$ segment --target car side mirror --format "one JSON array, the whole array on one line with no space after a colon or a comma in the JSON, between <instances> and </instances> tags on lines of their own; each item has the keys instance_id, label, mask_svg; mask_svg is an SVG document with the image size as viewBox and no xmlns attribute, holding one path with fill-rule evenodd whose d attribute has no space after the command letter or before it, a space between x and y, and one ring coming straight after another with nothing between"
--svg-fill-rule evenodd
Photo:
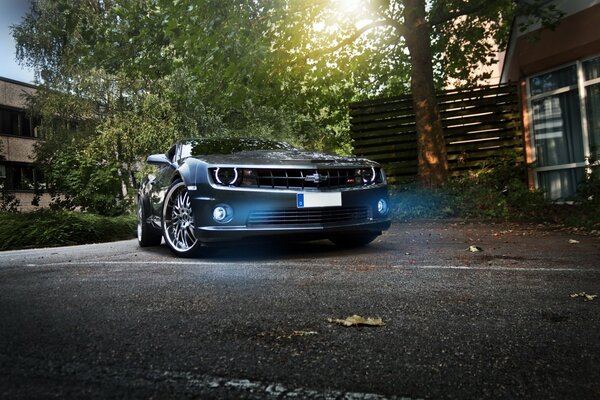
<instances>
[{"instance_id":1,"label":"car side mirror","mask_svg":"<svg viewBox=\"0 0 600 400\"><path fill-rule=\"evenodd\" d=\"M168 158L165 154L156 154L148 156L147 161L148 164L161 166L166 165L172 165L171 161Z\"/></svg>"}]
</instances>

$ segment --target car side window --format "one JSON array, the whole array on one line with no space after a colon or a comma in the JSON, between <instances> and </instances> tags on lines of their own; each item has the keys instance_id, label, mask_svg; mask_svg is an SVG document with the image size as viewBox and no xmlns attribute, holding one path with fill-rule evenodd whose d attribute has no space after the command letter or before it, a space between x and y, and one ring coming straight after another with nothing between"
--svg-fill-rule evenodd
<instances>
[{"instance_id":1,"label":"car side window","mask_svg":"<svg viewBox=\"0 0 600 400\"><path fill-rule=\"evenodd\" d=\"M176 147L177 146L172 146L168 151L166 155L168 155L167 156L171 162L175 162Z\"/></svg>"},{"instance_id":2,"label":"car side window","mask_svg":"<svg viewBox=\"0 0 600 400\"><path fill-rule=\"evenodd\" d=\"M188 142L185 142L181 144L180 159L183 159L191 156L192 154L192 144Z\"/></svg>"}]
</instances>

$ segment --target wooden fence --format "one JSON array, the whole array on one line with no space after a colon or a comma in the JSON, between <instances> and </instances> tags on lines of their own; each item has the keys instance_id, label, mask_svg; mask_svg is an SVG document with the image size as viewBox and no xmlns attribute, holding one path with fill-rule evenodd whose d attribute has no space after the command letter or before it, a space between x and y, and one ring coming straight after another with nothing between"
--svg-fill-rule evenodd
<instances>
[{"instance_id":1,"label":"wooden fence","mask_svg":"<svg viewBox=\"0 0 600 400\"><path fill-rule=\"evenodd\" d=\"M518 87L515 83L458 90L445 91L438 94L438 103L442 119L450 173L456 175L479 168L492 159L511 151L523 160L523 144L521 111ZM415 118L411 96L404 96L364 101L350 104L351 128L355 154L377 161L384 165L387 174L391 181L404 177L414 177L417 173L417 150Z\"/></svg>"}]
</instances>

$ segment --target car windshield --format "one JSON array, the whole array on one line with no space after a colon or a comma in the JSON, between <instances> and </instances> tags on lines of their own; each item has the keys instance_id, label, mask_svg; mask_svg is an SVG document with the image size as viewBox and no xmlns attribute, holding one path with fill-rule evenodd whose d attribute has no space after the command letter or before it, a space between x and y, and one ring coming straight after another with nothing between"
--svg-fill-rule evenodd
<instances>
[{"instance_id":1,"label":"car windshield","mask_svg":"<svg viewBox=\"0 0 600 400\"><path fill-rule=\"evenodd\" d=\"M191 156L195 156L215 154L230 154L243 151L270 150L294 150L295 148L284 142L279 142L271 140L261 139L235 138L223 138L207 139L204 138L200 139L192 139L182 142L181 158L185 158Z\"/></svg>"}]
</instances>

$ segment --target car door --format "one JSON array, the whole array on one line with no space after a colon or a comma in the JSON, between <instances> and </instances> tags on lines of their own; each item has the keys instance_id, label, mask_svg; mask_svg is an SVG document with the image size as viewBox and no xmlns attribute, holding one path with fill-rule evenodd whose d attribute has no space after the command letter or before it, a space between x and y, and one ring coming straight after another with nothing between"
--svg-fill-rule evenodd
<instances>
[{"instance_id":1,"label":"car door","mask_svg":"<svg viewBox=\"0 0 600 400\"><path fill-rule=\"evenodd\" d=\"M158 170L151 184L150 192L151 192L150 201L153 215L161 217L163 202L176 170L175 160L178 148L178 145L173 145L166 154L166 155L170 163L161 165Z\"/></svg>"}]
</instances>

